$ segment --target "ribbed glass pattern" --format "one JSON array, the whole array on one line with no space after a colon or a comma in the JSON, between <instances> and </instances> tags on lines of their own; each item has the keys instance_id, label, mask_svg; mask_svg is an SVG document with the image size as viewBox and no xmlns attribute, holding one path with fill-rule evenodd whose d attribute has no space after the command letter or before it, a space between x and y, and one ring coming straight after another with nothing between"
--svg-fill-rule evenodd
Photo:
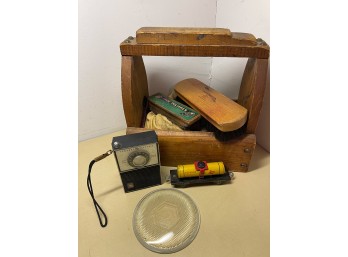
<instances>
[{"instance_id":1,"label":"ribbed glass pattern","mask_svg":"<svg viewBox=\"0 0 348 257\"><path fill-rule=\"evenodd\" d=\"M133 217L133 229L136 236L140 243L149 250L160 253L171 253L176 252L186 247L193 241L199 230L200 220L199 210L193 201L188 195L177 189L159 189L148 194L140 201L135 209Z\"/></svg>"}]
</instances>

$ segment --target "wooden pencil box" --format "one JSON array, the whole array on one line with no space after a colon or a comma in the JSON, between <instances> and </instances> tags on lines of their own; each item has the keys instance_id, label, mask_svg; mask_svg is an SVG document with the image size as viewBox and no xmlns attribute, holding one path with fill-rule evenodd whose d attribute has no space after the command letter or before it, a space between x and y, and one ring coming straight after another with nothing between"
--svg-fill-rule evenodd
<instances>
[{"instance_id":1,"label":"wooden pencil box","mask_svg":"<svg viewBox=\"0 0 348 257\"><path fill-rule=\"evenodd\" d=\"M150 28L140 28L136 33L136 37L129 37L120 44L122 58L121 79L123 106L127 125L127 134L137 133L147 129L140 128L143 112L143 98L149 96L147 76L142 56L184 56L207 57L244 57L248 59L243 75L238 98L236 102L246 108L248 112L245 133L237 138L224 142L217 140L212 132L202 132L186 131L180 132L156 130L158 138L162 166L174 166L191 163L198 160L204 160L208 162L223 161L227 170L247 172L249 164L256 145L256 138L255 133L262 105L267 76L270 47L261 39L256 39L252 34L232 32L228 29L216 28L175 28L153 27Z\"/></svg>"}]
</instances>

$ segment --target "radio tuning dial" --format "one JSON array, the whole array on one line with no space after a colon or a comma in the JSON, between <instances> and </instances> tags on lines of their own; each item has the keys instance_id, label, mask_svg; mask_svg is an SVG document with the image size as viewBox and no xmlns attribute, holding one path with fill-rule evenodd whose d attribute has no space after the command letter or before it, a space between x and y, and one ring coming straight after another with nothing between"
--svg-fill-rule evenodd
<instances>
[{"instance_id":1,"label":"radio tuning dial","mask_svg":"<svg viewBox=\"0 0 348 257\"><path fill-rule=\"evenodd\" d=\"M136 151L131 153L128 157L128 161L129 165L133 166L134 167L142 167L146 165L149 161L150 160L150 156L149 153L143 150L141 151Z\"/></svg>"}]
</instances>

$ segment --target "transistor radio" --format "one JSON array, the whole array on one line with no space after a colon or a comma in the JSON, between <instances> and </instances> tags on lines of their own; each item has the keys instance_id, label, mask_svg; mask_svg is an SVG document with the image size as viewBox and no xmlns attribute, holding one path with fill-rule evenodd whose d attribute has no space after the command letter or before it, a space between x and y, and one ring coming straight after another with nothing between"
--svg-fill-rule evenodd
<instances>
[{"instance_id":1,"label":"transistor radio","mask_svg":"<svg viewBox=\"0 0 348 257\"><path fill-rule=\"evenodd\" d=\"M114 154L119 170L125 193L161 184L160 167L159 147L156 133L153 131L149 131L140 133L122 136L114 137L112 141L112 146Z\"/></svg>"}]
</instances>

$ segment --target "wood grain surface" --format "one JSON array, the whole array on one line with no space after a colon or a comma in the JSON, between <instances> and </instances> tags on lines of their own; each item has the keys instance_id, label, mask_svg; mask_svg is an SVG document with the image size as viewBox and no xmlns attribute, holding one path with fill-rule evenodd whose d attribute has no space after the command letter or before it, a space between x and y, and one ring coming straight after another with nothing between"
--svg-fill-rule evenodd
<instances>
[{"instance_id":1,"label":"wood grain surface","mask_svg":"<svg viewBox=\"0 0 348 257\"><path fill-rule=\"evenodd\" d=\"M247 119L247 109L200 81L196 79L191 78L179 82L173 87L178 96L182 99L192 108L196 110L219 130L224 132L233 131L243 126Z\"/></svg>"},{"instance_id":2,"label":"wood grain surface","mask_svg":"<svg viewBox=\"0 0 348 257\"><path fill-rule=\"evenodd\" d=\"M255 133L256 130L263 101L267 78L268 66L268 59L261 59L249 58L244 72L239 93L238 99L238 103L248 109L248 117L246 133Z\"/></svg>"},{"instance_id":3,"label":"wood grain surface","mask_svg":"<svg viewBox=\"0 0 348 257\"><path fill-rule=\"evenodd\" d=\"M227 169L240 172L244 172L248 171L248 167L254 150L256 145L256 136L253 134L246 134L236 139L225 142L221 142L215 139L214 134L210 132L201 132L183 131L185 132L167 131L155 130L158 137L161 165L166 166L176 166L180 164L191 164L195 161L204 160L208 162L223 161ZM128 127L126 131L127 134L132 134L147 131L148 129Z\"/></svg>"},{"instance_id":4,"label":"wood grain surface","mask_svg":"<svg viewBox=\"0 0 348 257\"><path fill-rule=\"evenodd\" d=\"M257 39L257 45L243 45L245 44L237 45L230 44L220 45L205 45L173 44L165 43L161 44L155 43L138 43L135 38L131 37L123 41L120 46L121 55L126 56L185 56L208 57L249 57L265 59L269 58L269 46L261 39Z\"/></svg>"},{"instance_id":5,"label":"wood grain surface","mask_svg":"<svg viewBox=\"0 0 348 257\"><path fill-rule=\"evenodd\" d=\"M137 43L142 44L164 44L197 45L257 45L256 38L252 34L244 33L231 33L230 29L220 28L195 28L163 27L144 27L137 30L136 35L136 39Z\"/></svg>"},{"instance_id":6,"label":"wood grain surface","mask_svg":"<svg viewBox=\"0 0 348 257\"><path fill-rule=\"evenodd\" d=\"M121 80L122 94L123 105L127 126L133 126L137 127L141 126L141 122L143 113L143 101L144 97L149 97L148 88L146 72L143 61L141 56L122 56Z\"/></svg>"}]
</instances>

